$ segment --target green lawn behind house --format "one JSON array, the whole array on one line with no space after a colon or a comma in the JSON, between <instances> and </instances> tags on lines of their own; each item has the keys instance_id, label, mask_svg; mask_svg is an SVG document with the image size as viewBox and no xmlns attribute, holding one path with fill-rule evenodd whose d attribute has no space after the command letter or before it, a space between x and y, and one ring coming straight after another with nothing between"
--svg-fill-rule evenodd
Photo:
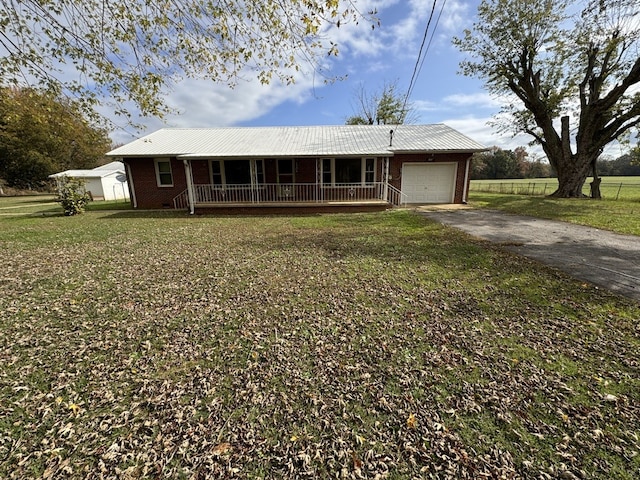
<instances>
[{"instance_id":1,"label":"green lawn behind house","mask_svg":"<svg viewBox=\"0 0 640 480\"><path fill-rule=\"evenodd\" d=\"M50 194L41 194L37 195L4 196L0 196L0 216L28 215L41 214L47 212L52 212L59 210L62 212L60 205L55 202L55 196Z\"/></svg>"},{"instance_id":2,"label":"green lawn behind house","mask_svg":"<svg viewBox=\"0 0 640 480\"><path fill-rule=\"evenodd\" d=\"M409 211L293 217L192 217L180 212L93 212L77 217L0 216L0 435L0 478L8 478L430 478L570 478L635 479L640 471L640 306L440 225Z\"/></svg>"},{"instance_id":3,"label":"green lawn behind house","mask_svg":"<svg viewBox=\"0 0 640 480\"><path fill-rule=\"evenodd\" d=\"M56 196L52 194L39 194L35 195L0 196L0 217L17 216L35 216L63 214L63 209L61 205L56 202ZM87 203L87 211L108 210L131 210L130 201L118 200L116 201L95 201Z\"/></svg>"}]
</instances>

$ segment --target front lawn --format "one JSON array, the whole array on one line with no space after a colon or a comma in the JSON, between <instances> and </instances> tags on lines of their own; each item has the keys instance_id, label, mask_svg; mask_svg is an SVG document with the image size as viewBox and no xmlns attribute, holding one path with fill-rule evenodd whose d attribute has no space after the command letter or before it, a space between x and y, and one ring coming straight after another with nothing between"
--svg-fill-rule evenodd
<instances>
[{"instance_id":1,"label":"front lawn","mask_svg":"<svg viewBox=\"0 0 640 480\"><path fill-rule=\"evenodd\" d=\"M635 479L640 475L640 306L432 222L409 211L299 217L197 217L171 212L124 212L90 212L77 217L3 217L0 225L0 478L570 478Z\"/></svg>"}]
</instances>

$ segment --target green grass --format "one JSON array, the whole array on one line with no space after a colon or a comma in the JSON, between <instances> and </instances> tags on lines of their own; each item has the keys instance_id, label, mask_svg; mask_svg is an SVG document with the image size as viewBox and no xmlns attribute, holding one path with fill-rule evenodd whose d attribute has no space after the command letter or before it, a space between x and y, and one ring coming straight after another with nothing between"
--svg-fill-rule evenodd
<instances>
[{"instance_id":1,"label":"green grass","mask_svg":"<svg viewBox=\"0 0 640 480\"><path fill-rule=\"evenodd\" d=\"M617 200L559 199L540 196L471 192L469 196L469 204L476 208L488 208L500 210L516 214L528 215L591 226L624 234L640 235L640 201Z\"/></svg>"},{"instance_id":2,"label":"green grass","mask_svg":"<svg viewBox=\"0 0 640 480\"><path fill-rule=\"evenodd\" d=\"M108 201L94 201L87 204L87 211L100 211L123 210L131 210L131 204L129 200L110 200Z\"/></svg>"},{"instance_id":3,"label":"green grass","mask_svg":"<svg viewBox=\"0 0 640 480\"><path fill-rule=\"evenodd\" d=\"M0 196L0 217L20 215L39 215L52 213L58 210L62 211L60 205L55 202L55 196L48 194L41 194L39 195L9 196Z\"/></svg>"},{"instance_id":4,"label":"green grass","mask_svg":"<svg viewBox=\"0 0 640 480\"><path fill-rule=\"evenodd\" d=\"M361 476L365 478L527 478L558 477L564 469L587 478L637 478L640 471L640 369L639 306L534 263L499 250L408 211L298 217L190 217L181 212L90 212L80 216L0 216L0 447L0 478L118 478L266 478Z\"/></svg>"},{"instance_id":5,"label":"green grass","mask_svg":"<svg viewBox=\"0 0 640 480\"><path fill-rule=\"evenodd\" d=\"M59 214L63 216L63 210L60 204L55 201L55 195L49 194L40 194L38 195L4 196L0 196L0 217L17 216L47 216ZM87 211L124 210L131 210L130 201L117 200L119 201L98 201L90 202L87 206Z\"/></svg>"}]
</instances>

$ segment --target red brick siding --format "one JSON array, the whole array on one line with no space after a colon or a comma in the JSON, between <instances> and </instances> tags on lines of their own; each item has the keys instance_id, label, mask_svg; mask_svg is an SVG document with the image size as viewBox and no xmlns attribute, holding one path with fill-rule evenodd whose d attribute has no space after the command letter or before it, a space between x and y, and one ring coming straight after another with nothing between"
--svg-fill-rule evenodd
<instances>
[{"instance_id":1,"label":"red brick siding","mask_svg":"<svg viewBox=\"0 0 640 480\"><path fill-rule=\"evenodd\" d=\"M296 171L295 178L297 183L307 183L316 184L316 158L306 158L304 159L296 159L295 167Z\"/></svg>"},{"instance_id":2,"label":"red brick siding","mask_svg":"<svg viewBox=\"0 0 640 480\"><path fill-rule=\"evenodd\" d=\"M171 167L173 179L173 187L159 187L157 183L155 167L155 163L153 158L130 158L124 160L130 167L132 179L129 179L132 183L136 195L137 207L143 209L150 209L173 208L173 198L185 190L186 186L184 165L182 161L171 158Z\"/></svg>"}]
</instances>

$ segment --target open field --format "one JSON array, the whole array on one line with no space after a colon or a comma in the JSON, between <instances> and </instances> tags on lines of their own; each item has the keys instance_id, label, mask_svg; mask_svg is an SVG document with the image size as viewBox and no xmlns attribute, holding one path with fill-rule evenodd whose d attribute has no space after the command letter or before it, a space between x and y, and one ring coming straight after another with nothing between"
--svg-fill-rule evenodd
<instances>
[{"instance_id":1,"label":"open field","mask_svg":"<svg viewBox=\"0 0 640 480\"><path fill-rule=\"evenodd\" d=\"M472 180L470 188L471 192L499 193L506 194L535 195L549 195L556 189L558 184L556 178L539 178L537 179L513 179L485 180ZM609 177L602 177L601 192L603 198L609 200L640 201L640 176L631 176L621 177L611 176ZM582 192L586 195L590 195L590 183L593 179L588 177Z\"/></svg>"},{"instance_id":2,"label":"open field","mask_svg":"<svg viewBox=\"0 0 640 480\"><path fill-rule=\"evenodd\" d=\"M79 217L0 217L0 478L569 478L636 479L640 472L640 307L405 211L364 214L258 218L189 217L173 212L144 213L130 212L90 212Z\"/></svg>"}]
</instances>

